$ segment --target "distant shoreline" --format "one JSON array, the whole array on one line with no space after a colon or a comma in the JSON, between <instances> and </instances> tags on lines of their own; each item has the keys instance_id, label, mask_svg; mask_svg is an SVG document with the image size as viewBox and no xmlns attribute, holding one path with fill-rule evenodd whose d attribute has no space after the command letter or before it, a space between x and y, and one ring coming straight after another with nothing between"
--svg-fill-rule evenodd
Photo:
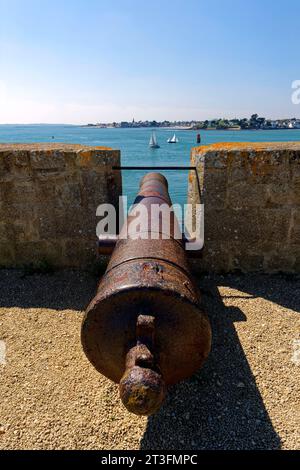
<instances>
[{"instance_id":1,"label":"distant shoreline","mask_svg":"<svg viewBox=\"0 0 300 470\"><path fill-rule=\"evenodd\" d=\"M170 127L150 127L146 126L132 127L106 127L94 125L75 125L75 127L85 128L92 129L101 129L105 130L109 129L120 130L120 129L127 130L139 130L137 129L146 130L164 130L169 131L167 130L174 131L192 131L200 133L200 132L207 131L211 132L214 131L226 131L226 132L230 131L234 132L247 131L251 132L264 131L299 131L300 129L294 128L260 128L256 129L256 128L249 129L237 128L225 128L221 129L213 128L200 129L196 129L189 127L174 126Z\"/></svg>"},{"instance_id":2,"label":"distant shoreline","mask_svg":"<svg viewBox=\"0 0 300 470\"><path fill-rule=\"evenodd\" d=\"M238 119L239 118L230 119L220 118L208 120L176 120L172 121L166 120L161 121L151 120L142 120L136 121L134 118L132 121L110 122L91 122L81 127L94 128L135 128L133 129L141 128L160 129L160 128L173 131L186 130L191 130L200 132L206 130L227 131L250 130L275 130L300 129L300 119L295 117L292 118L276 119L275 120L259 116L258 114L252 114L250 118L246 118Z\"/></svg>"},{"instance_id":3,"label":"distant shoreline","mask_svg":"<svg viewBox=\"0 0 300 470\"><path fill-rule=\"evenodd\" d=\"M28 123L24 124L20 123L13 124L9 123L0 123L0 128L27 127L42 127L46 126L53 127L57 126L62 127L70 127L88 129L101 129L105 130L112 129L118 130L122 129L131 130L153 130L160 131L158 130L173 131L194 131L200 133L206 131L230 131L234 132L243 131L249 131L253 132L262 131L300 131L300 128L281 127L267 128L239 128L235 127L227 128L208 128L196 129L191 127L185 126L172 126L168 127L160 126L154 126L152 127L148 126L126 127L120 127L91 125L81 124L59 123L58 124L52 123Z\"/></svg>"}]
</instances>

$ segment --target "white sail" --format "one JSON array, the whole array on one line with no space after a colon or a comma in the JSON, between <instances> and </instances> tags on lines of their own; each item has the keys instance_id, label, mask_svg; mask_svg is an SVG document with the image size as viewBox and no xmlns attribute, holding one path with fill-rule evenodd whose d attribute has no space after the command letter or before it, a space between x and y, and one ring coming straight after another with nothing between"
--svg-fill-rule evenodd
<instances>
[{"instance_id":1,"label":"white sail","mask_svg":"<svg viewBox=\"0 0 300 470\"><path fill-rule=\"evenodd\" d=\"M168 139L168 143L177 143L179 142L178 137L177 139L175 132L173 136L173 137Z\"/></svg>"},{"instance_id":2,"label":"white sail","mask_svg":"<svg viewBox=\"0 0 300 470\"><path fill-rule=\"evenodd\" d=\"M150 139L149 146L153 148L159 148L159 146L158 146L155 132L153 131Z\"/></svg>"}]
</instances>

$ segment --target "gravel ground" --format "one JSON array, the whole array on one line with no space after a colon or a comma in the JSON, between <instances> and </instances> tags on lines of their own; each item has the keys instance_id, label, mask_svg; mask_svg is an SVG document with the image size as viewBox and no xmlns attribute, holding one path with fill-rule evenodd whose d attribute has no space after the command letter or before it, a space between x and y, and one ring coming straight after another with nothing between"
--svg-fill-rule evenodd
<instances>
[{"instance_id":1,"label":"gravel ground","mask_svg":"<svg viewBox=\"0 0 300 470\"><path fill-rule=\"evenodd\" d=\"M203 277L199 281L213 328L213 350L203 370L185 382L171 388L164 406L157 415L148 419L132 416L120 405L116 386L93 370L82 352L79 337L82 312L95 291L96 280L91 274L81 272L63 271L51 275L39 274L23 277L20 271L0 270L0 449L190 449L300 449L300 352L297 355L297 343L300 350L300 278L283 276L235 276Z\"/></svg>"}]
</instances>

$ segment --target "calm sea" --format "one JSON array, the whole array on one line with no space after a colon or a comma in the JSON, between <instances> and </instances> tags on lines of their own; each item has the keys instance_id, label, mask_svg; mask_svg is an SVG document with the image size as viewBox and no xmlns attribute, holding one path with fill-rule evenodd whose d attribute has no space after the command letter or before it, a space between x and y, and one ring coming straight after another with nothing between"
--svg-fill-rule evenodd
<instances>
[{"instance_id":1,"label":"calm sea","mask_svg":"<svg viewBox=\"0 0 300 470\"><path fill-rule=\"evenodd\" d=\"M0 142L6 143L11 142L57 142L76 143L95 146L102 145L121 150L122 160L122 165L178 166L189 166L190 148L196 145L196 131L175 131L179 139L179 144L168 144L167 139L175 133L170 130L156 129L157 138L161 148L153 150L149 149L148 144L151 133L150 129L108 129L86 128L68 125L0 125ZM201 131L202 145L219 142L269 141L300 141L300 130L280 130L274 131ZM187 171L167 171L163 172L169 180L170 191L173 203L185 204L187 192ZM139 181L145 171L123 171L123 194L128 195L128 201L132 202L138 188Z\"/></svg>"}]
</instances>

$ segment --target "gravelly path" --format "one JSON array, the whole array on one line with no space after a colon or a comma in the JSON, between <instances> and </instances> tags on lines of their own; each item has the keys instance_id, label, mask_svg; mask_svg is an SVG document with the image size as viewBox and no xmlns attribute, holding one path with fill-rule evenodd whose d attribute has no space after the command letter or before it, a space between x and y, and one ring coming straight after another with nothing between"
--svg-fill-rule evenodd
<instances>
[{"instance_id":1,"label":"gravelly path","mask_svg":"<svg viewBox=\"0 0 300 470\"><path fill-rule=\"evenodd\" d=\"M118 401L117 387L93 370L82 353L79 336L82 312L95 290L95 279L87 273L67 271L59 272L52 275L34 275L23 278L20 271L0 270L0 339L1 343L0 378L0 449L7 449L170 449L300 449L300 352L297 364L296 340L300 341L300 277L268 276L223 276L202 278L199 282L203 292L203 301L209 313L213 330L213 350L203 370L185 382L171 388L164 406L158 414L148 419L131 416Z\"/></svg>"}]
</instances>

